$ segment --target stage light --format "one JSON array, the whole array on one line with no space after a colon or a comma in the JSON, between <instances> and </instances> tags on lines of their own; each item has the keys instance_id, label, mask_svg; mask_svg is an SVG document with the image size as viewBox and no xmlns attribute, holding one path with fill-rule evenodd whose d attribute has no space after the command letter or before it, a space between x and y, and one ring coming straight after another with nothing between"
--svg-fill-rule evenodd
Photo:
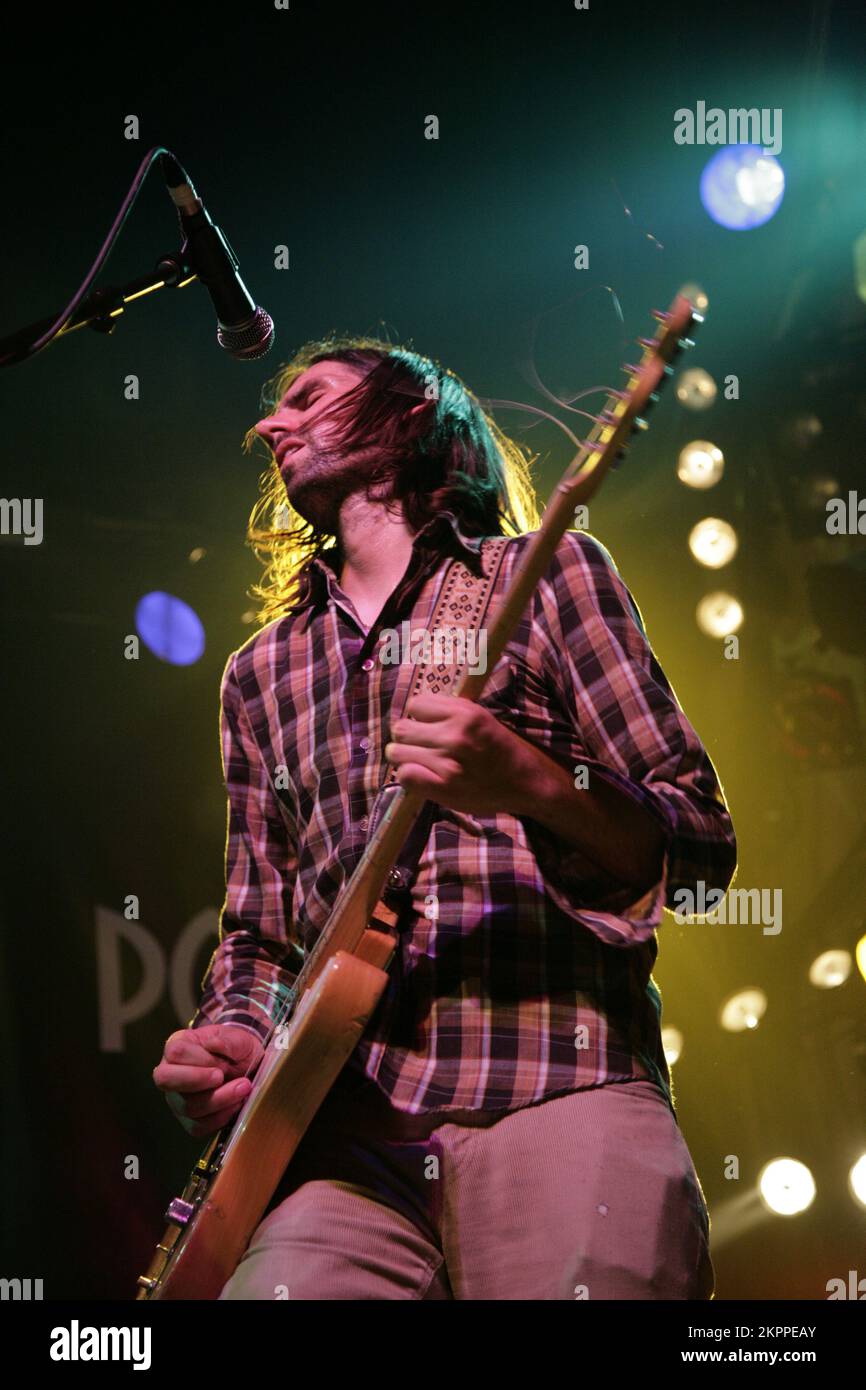
<instances>
[{"instance_id":1,"label":"stage light","mask_svg":"<svg viewBox=\"0 0 866 1390\"><path fill-rule=\"evenodd\" d=\"M696 614L698 625L702 631L708 635L721 639L738 631L744 620L744 613L741 605L735 597L723 591L716 591L704 596L697 605Z\"/></svg>"},{"instance_id":2,"label":"stage light","mask_svg":"<svg viewBox=\"0 0 866 1390\"><path fill-rule=\"evenodd\" d=\"M857 294L861 301L866 302L866 230L858 236L853 245L855 285Z\"/></svg>"},{"instance_id":3,"label":"stage light","mask_svg":"<svg viewBox=\"0 0 866 1390\"><path fill-rule=\"evenodd\" d=\"M759 1175L758 1186L761 1197L767 1207L776 1214L788 1216L799 1214L810 1206L815 1197L816 1186L809 1168L795 1159L781 1158L766 1164Z\"/></svg>"},{"instance_id":4,"label":"stage light","mask_svg":"<svg viewBox=\"0 0 866 1390\"><path fill-rule=\"evenodd\" d=\"M768 1002L766 994L757 987L739 991L727 999L720 1010L720 1024L726 1031L737 1032L755 1029L766 1012Z\"/></svg>"},{"instance_id":5,"label":"stage light","mask_svg":"<svg viewBox=\"0 0 866 1390\"><path fill-rule=\"evenodd\" d=\"M676 1028L671 1026L666 1026L661 1029L661 1038L664 1054L669 1067L673 1066L678 1060L682 1053L684 1042L683 1034Z\"/></svg>"},{"instance_id":6,"label":"stage light","mask_svg":"<svg viewBox=\"0 0 866 1390\"><path fill-rule=\"evenodd\" d=\"M680 374L675 388L677 399L685 408L698 411L709 408L714 402L717 392L716 383L710 374L702 368L690 368Z\"/></svg>"},{"instance_id":7,"label":"stage light","mask_svg":"<svg viewBox=\"0 0 866 1390\"><path fill-rule=\"evenodd\" d=\"M723 148L707 163L701 175L700 196L705 209L717 224L733 230L748 230L764 224L776 213L783 197L785 185L784 172L773 155L764 155L760 145L738 145Z\"/></svg>"},{"instance_id":8,"label":"stage light","mask_svg":"<svg viewBox=\"0 0 866 1390\"><path fill-rule=\"evenodd\" d=\"M809 970L809 981L817 987L827 989L838 987L849 978L853 964L850 952L843 949L835 949L824 952L813 961Z\"/></svg>"},{"instance_id":9,"label":"stage light","mask_svg":"<svg viewBox=\"0 0 866 1390\"><path fill-rule=\"evenodd\" d=\"M142 641L160 659L175 665L191 665L200 658L205 648L204 627L194 610L182 600L165 592L155 591L142 597L136 607L135 624Z\"/></svg>"},{"instance_id":10,"label":"stage light","mask_svg":"<svg viewBox=\"0 0 866 1390\"><path fill-rule=\"evenodd\" d=\"M866 1207L866 1154L862 1154L849 1171L849 1186L853 1196L860 1204Z\"/></svg>"},{"instance_id":11,"label":"stage light","mask_svg":"<svg viewBox=\"0 0 866 1390\"><path fill-rule=\"evenodd\" d=\"M687 486L703 490L713 486L721 479L724 469L724 458L721 450L709 441L695 440L684 446L679 455L677 467L678 479Z\"/></svg>"},{"instance_id":12,"label":"stage light","mask_svg":"<svg viewBox=\"0 0 866 1390\"><path fill-rule=\"evenodd\" d=\"M823 425L821 421L814 413L804 412L793 417L784 424L780 431L780 438L785 445L796 449L802 452L808 451L823 432Z\"/></svg>"},{"instance_id":13,"label":"stage light","mask_svg":"<svg viewBox=\"0 0 866 1390\"><path fill-rule=\"evenodd\" d=\"M729 563L736 553L738 546L737 536L733 527L727 522L718 518L705 518L695 525L689 535L688 544L693 557L701 564L709 568L718 569Z\"/></svg>"},{"instance_id":14,"label":"stage light","mask_svg":"<svg viewBox=\"0 0 866 1390\"><path fill-rule=\"evenodd\" d=\"M855 957L859 971L865 982L866 980L866 934L859 939L855 949Z\"/></svg>"},{"instance_id":15,"label":"stage light","mask_svg":"<svg viewBox=\"0 0 866 1390\"><path fill-rule=\"evenodd\" d=\"M709 304L708 296L701 286L694 282L689 282L680 288L679 293L688 300L698 312L705 313Z\"/></svg>"},{"instance_id":16,"label":"stage light","mask_svg":"<svg viewBox=\"0 0 866 1390\"><path fill-rule=\"evenodd\" d=\"M205 547L195 547L189 554L188 558L190 564L195 564L202 560L207 553Z\"/></svg>"}]
</instances>

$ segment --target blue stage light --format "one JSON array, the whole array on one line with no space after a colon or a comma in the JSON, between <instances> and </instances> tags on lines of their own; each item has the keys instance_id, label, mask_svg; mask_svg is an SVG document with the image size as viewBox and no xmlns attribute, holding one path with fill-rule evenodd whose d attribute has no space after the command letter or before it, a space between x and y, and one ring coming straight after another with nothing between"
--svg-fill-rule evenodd
<instances>
[{"instance_id":1,"label":"blue stage light","mask_svg":"<svg viewBox=\"0 0 866 1390\"><path fill-rule=\"evenodd\" d=\"M191 665L201 657L205 648L205 633L203 625L194 610L181 599L160 591L154 591L143 596L137 604L135 618L137 631L145 645L160 659L175 665Z\"/></svg>"},{"instance_id":2,"label":"blue stage light","mask_svg":"<svg viewBox=\"0 0 866 1390\"><path fill-rule=\"evenodd\" d=\"M738 145L723 148L708 162L702 173L700 185L701 200L707 212L719 225L736 230L750 229L766 223L776 212L784 195L785 183L784 172L774 156L764 154L760 145Z\"/></svg>"}]
</instances>

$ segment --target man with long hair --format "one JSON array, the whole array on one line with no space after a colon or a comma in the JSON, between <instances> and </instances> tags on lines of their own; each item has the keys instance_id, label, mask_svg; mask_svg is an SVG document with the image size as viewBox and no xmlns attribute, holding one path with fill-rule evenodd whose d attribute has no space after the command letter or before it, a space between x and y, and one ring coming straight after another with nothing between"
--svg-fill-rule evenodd
<instances>
[{"instance_id":1,"label":"man with long hair","mask_svg":"<svg viewBox=\"0 0 866 1390\"><path fill-rule=\"evenodd\" d=\"M392 718L398 666L381 658L383 636L409 618L453 557L477 567L483 537L508 537L498 583L503 591L538 520L525 452L505 436L460 379L430 359L378 339L333 338L306 345L276 377L267 412L246 438L264 440L271 454L248 535L266 570L258 587L263 627L228 659L221 687L221 733L228 802L225 903L198 1010L188 1027L170 1036L154 1079L189 1134L210 1135L236 1113L301 964L363 852L384 769L431 804L410 866L395 869L388 892L401 928L387 988L349 1062L314 1119L221 1299L709 1299L714 1294L707 1209L678 1121L660 1034L661 1001L652 973L662 912L680 887L728 888L737 862L733 827L715 771L650 648L639 611L606 550L586 533L568 531L479 702L425 693Z\"/></svg>"}]
</instances>

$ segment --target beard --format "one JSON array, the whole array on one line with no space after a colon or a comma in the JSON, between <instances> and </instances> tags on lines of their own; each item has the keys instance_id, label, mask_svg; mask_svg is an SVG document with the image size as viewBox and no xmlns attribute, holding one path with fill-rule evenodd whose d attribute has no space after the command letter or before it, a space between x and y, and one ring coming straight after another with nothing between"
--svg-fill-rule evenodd
<instances>
[{"instance_id":1,"label":"beard","mask_svg":"<svg viewBox=\"0 0 866 1390\"><path fill-rule=\"evenodd\" d=\"M358 449L349 453L329 447L308 437L304 455L284 478L286 495L291 506L302 518L323 533L338 536L341 511L347 499L357 493L366 494L381 456L376 446ZM385 485L379 482L371 492L372 499L384 500Z\"/></svg>"}]
</instances>

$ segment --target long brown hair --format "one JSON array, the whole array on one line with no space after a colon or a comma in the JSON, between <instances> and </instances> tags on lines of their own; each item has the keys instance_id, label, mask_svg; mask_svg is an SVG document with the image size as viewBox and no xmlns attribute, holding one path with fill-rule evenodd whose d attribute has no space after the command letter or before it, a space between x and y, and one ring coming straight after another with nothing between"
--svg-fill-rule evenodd
<instances>
[{"instance_id":1,"label":"long brown hair","mask_svg":"<svg viewBox=\"0 0 866 1390\"><path fill-rule=\"evenodd\" d=\"M413 534L440 511L452 510L466 536L517 535L539 527L539 515L529 471L536 458L504 434L457 375L414 351L374 337L331 336L306 343L263 388L262 403L272 415L294 379L314 363L325 360L342 361L365 369L364 379L338 399L328 412L340 446L353 450L374 441L380 457L369 477L368 490L384 482L388 501L399 505ZM264 567L263 578L249 592L263 603L255 618L262 624L284 614L307 593L305 567L312 558L338 543L338 538L320 531L291 508L274 454L259 481L259 496L248 521L247 541ZM243 440L247 453L259 437L252 427ZM429 409L408 414L421 400L429 403Z\"/></svg>"}]
</instances>

